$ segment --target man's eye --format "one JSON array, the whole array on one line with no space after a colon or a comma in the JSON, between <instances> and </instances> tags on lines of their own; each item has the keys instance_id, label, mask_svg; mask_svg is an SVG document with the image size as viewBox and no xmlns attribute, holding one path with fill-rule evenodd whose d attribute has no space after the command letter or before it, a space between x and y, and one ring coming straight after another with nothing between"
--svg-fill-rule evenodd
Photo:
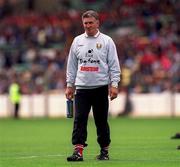
<instances>
[{"instance_id":1,"label":"man's eye","mask_svg":"<svg viewBox=\"0 0 180 167\"><path fill-rule=\"evenodd\" d=\"M83 23L87 25L88 24L92 24L92 22L88 22L86 23L87 22Z\"/></svg>"}]
</instances>

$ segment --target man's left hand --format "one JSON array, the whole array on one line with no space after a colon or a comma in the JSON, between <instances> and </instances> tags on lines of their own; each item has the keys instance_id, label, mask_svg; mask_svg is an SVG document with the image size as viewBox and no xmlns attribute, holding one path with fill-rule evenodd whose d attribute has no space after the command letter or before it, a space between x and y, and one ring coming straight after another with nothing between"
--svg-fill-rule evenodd
<instances>
[{"instance_id":1,"label":"man's left hand","mask_svg":"<svg viewBox=\"0 0 180 167\"><path fill-rule=\"evenodd\" d=\"M112 102L113 99L117 98L118 94L118 88L114 87L111 86L109 92L110 99Z\"/></svg>"}]
</instances>

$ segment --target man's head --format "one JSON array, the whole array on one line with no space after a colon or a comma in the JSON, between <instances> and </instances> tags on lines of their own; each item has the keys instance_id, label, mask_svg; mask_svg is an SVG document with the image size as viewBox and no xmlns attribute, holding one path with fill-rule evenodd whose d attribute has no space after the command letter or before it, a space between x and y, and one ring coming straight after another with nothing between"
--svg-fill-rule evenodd
<instances>
[{"instance_id":1,"label":"man's head","mask_svg":"<svg viewBox=\"0 0 180 167\"><path fill-rule=\"evenodd\" d=\"M82 20L85 31L86 32L88 36L93 36L98 32L99 24L99 17L98 13L92 10L90 10L86 11L84 14L83 12L82 19Z\"/></svg>"}]
</instances>

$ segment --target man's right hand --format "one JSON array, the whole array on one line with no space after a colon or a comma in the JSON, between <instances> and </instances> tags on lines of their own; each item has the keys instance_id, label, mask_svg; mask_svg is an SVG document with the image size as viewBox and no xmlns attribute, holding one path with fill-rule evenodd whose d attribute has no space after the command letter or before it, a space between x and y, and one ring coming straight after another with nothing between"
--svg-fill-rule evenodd
<instances>
[{"instance_id":1,"label":"man's right hand","mask_svg":"<svg viewBox=\"0 0 180 167\"><path fill-rule=\"evenodd\" d=\"M72 87L67 87L65 91L66 98L68 99L72 99L74 95L74 88Z\"/></svg>"}]
</instances>

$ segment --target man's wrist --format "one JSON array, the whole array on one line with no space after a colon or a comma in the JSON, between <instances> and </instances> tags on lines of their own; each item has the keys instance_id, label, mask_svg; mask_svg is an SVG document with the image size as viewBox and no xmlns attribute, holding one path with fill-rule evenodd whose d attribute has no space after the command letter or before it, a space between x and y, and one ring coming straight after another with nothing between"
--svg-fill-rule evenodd
<instances>
[{"instance_id":1,"label":"man's wrist","mask_svg":"<svg viewBox=\"0 0 180 167\"><path fill-rule=\"evenodd\" d=\"M67 87L72 87L75 86L71 83L67 83Z\"/></svg>"},{"instance_id":2,"label":"man's wrist","mask_svg":"<svg viewBox=\"0 0 180 167\"><path fill-rule=\"evenodd\" d=\"M118 83L116 82L112 82L111 85L112 87L117 88L118 88Z\"/></svg>"}]
</instances>

